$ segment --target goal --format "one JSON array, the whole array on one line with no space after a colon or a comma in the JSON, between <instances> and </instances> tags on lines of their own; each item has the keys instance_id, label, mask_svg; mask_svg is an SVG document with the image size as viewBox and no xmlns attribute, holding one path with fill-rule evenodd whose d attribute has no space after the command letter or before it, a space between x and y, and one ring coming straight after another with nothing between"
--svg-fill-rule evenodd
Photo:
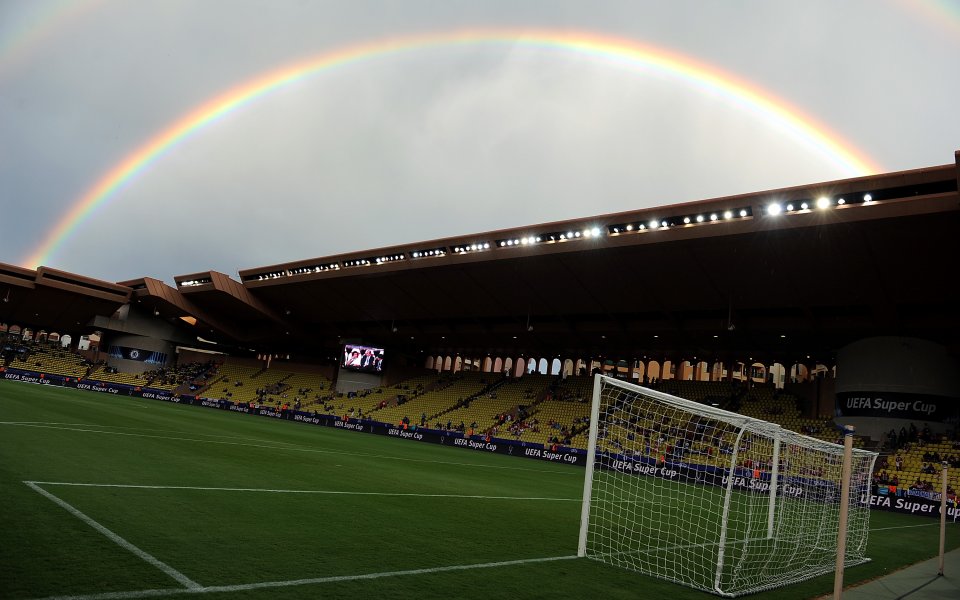
<instances>
[{"instance_id":1,"label":"goal","mask_svg":"<svg viewBox=\"0 0 960 600\"><path fill-rule=\"evenodd\" d=\"M595 377L588 454L585 479L578 555L723 596L737 596L787 585L833 571L837 562L843 447L786 430L777 425L603 376ZM869 561L864 555L868 537L870 478L877 453L853 450L844 567Z\"/></svg>"}]
</instances>

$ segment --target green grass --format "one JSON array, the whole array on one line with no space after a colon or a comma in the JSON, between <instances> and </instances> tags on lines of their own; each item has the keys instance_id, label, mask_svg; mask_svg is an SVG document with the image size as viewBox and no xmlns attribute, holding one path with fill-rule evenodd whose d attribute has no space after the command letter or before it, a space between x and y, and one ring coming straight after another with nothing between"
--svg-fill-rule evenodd
<instances>
[{"instance_id":1,"label":"green grass","mask_svg":"<svg viewBox=\"0 0 960 600\"><path fill-rule=\"evenodd\" d=\"M0 381L0 422L33 422L33 426L0 424L0 598L32 598L182 587L165 573L102 535L82 520L27 486L24 481L345 492L337 494L40 485L46 490L137 547L205 587L389 572L575 555L579 522L583 469L174 404ZM205 598L387 597L429 599L468 594L486 598L634 598L638 596L706 599L712 596L586 559L575 559L204 594ZM868 554L873 562L846 570L846 583L873 578L935 555L938 542L936 520L874 511ZM832 576L828 575L753 598L811 598L831 592ZM950 526L948 548L960 547L960 526Z\"/></svg>"}]
</instances>

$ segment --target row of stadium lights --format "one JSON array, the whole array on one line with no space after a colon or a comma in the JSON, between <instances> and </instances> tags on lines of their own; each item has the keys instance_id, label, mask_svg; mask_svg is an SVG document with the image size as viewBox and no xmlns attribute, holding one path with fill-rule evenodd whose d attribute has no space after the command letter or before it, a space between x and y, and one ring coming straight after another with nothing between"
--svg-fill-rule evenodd
<instances>
[{"instance_id":1,"label":"row of stadium lights","mask_svg":"<svg viewBox=\"0 0 960 600\"><path fill-rule=\"evenodd\" d=\"M789 212L798 213L812 210L811 205L808 201L800 201L796 202L790 202L785 205L775 202L768 205L766 211L768 215L775 216L785 212ZM817 198L814 205L817 209L824 210L835 206L844 206L848 202L843 198L838 198L835 202L830 197L824 196ZM874 202L871 194L867 193L862 196L862 205L869 205Z\"/></svg>"},{"instance_id":2,"label":"row of stadium lights","mask_svg":"<svg viewBox=\"0 0 960 600\"><path fill-rule=\"evenodd\" d=\"M442 247L437 248L433 248L422 250L415 251L411 253L411 258L420 258L435 257L446 256L446 248Z\"/></svg>"},{"instance_id":3,"label":"row of stadium lights","mask_svg":"<svg viewBox=\"0 0 960 600\"><path fill-rule=\"evenodd\" d=\"M712 223L722 221L728 221L738 218L747 218L752 216L752 211L750 207L744 207L739 209L727 210L722 213L718 213L687 215L670 219L652 219L647 222L637 222L613 225L609 227L611 235L618 235L628 233L636 233L661 229L668 229L682 224L686 226L690 225Z\"/></svg>"},{"instance_id":4,"label":"row of stadium lights","mask_svg":"<svg viewBox=\"0 0 960 600\"><path fill-rule=\"evenodd\" d=\"M212 279L208 278L200 278L200 279L184 281L177 284L181 287L189 287L203 285L207 284L212 283Z\"/></svg>"},{"instance_id":5,"label":"row of stadium lights","mask_svg":"<svg viewBox=\"0 0 960 600\"><path fill-rule=\"evenodd\" d=\"M679 226L690 226L750 218L753 216L751 207L742 207L721 212L694 214L666 219L652 219L648 221L617 224L608 227L608 235L613 236L629 233L637 233L667 229ZM544 243L559 243L582 239L600 238L602 231L598 226L581 230L573 230L497 240L493 243L493 247L503 248L529 246ZM339 270L342 266L337 263L325 264L263 274L256 277L258 281L290 276ZM343 263L343 268L380 265L407 259L403 252L379 257L348 260ZM786 212L799 213L812 210L809 201L798 201L785 204L773 203L766 206L767 214L773 216ZM486 240L452 247L454 254L460 255L490 250L492 244ZM433 258L447 256L447 247L435 247L411 252L408 256L413 259ZM844 198L839 198L835 201L823 195L812 205L819 209L848 204ZM871 205L874 201L871 194L867 193L862 196L862 205ZM199 285L199 282L185 282L180 285Z\"/></svg>"}]
</instances>

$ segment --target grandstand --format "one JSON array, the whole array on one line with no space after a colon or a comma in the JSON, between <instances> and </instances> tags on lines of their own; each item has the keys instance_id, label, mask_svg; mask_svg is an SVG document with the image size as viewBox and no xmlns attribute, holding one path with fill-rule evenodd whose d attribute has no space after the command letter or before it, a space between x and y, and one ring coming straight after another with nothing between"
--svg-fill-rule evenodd
<instances>
[{"instance_id":1,"label":"grandstand","mask_svg":"<svg viewBox=\"0 0 960 600\"><path fill-rule=\"evenodd\" d=\"M15 358L7 363L8 368L20 369L48 374L62 375L75 378L85 377L90 371L90 363L83 357L69 350L59 347L36 344L30 346L29 352Z\"/></svg>"},{"instance_id":2,"label":"grandstand","mask_svg":"<svg viewBox=\"0 0 960 600\"><path fill-rule=\"evenodd\" d=\"M398 424L405 418L410 423L419 424L422 418L424 424L433 422L438 418L452 421L450 410L480 393L489 386L488 380L490 376L473 372L465 372L458 376L449 378L436 385L433 389L397 405L374 409L369 413L368 418L387 423ZM454 428L459 422L452 422Z\"/></svg>"}]
</instances>

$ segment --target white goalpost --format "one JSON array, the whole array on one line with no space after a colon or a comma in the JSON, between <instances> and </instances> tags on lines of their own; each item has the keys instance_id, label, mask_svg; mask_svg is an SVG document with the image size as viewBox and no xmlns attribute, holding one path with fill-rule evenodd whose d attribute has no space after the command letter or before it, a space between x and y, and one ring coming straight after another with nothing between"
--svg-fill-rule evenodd
<instances>
[{"instance_id":1,"label":"white goalpost","mask_svg":"<svg viewBox=\"0 0 960 600\"><path fill-rule=\"evenodd\" d=\"M578 555L724 596L737 596L787 585L834 571L841 550L845 557L841 564L848 567L868 561L864 554L868 538L870 479L877 453L853 449L848 490L842 490L844 447L798 434L770 423L603 376L595 377L589 441L585 475ZM845 550L838 549L841 513L847 513ZM843 511L841 497L849 498Z\"/></svg>"}]
</instances>

